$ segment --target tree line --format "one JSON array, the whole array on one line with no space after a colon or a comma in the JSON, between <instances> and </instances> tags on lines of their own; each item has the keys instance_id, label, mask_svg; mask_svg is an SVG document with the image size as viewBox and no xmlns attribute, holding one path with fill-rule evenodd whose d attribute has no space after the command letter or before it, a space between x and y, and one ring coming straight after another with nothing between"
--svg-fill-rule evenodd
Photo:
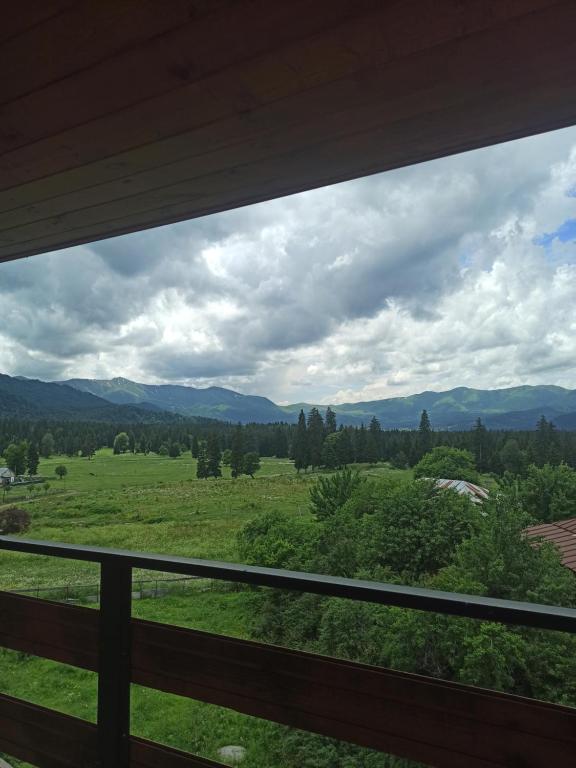
<instances>
[{"instance_id":1,"label":"tree line","mask_svg":"<svg viewBox=\"0 0 576 768\"><path fill-rule=\"evenodd\" d=\"M336 469L355 463L389 462L396 468L414 467L433 447L444 446L471 451L478 472L525 474L530 465L542 466L546 464L576 466L576 432L557 431L553 423L542 417L531 431L488 431L479 418L469 431L435 430L428 415L424 410L418 430L383 430L377 418L357 427L338 424L335 412L328 407L323 415L316 407L306 414L301 410L296 424L249 424L241 427L226 422L201 424L183 421L176 424L125 424L59 421L0 420L0 452L6 459L6 449L19 455L18 469L22 469L23 447L9 448L26 442L26 471L35 472L34 452L45 459L53 455L82 456L89 458L100 448L110 448L118 452L153 453L175 457L199 444L217 440L223 458L227 451L232 450L235 437L240 429L242 435L243 455L254 454L260 457L292 458L298 472L321 467ZM233 472L240 468L235 462ZM121 444L116 440L122 434Z\"/></svg>"}]
</instances>

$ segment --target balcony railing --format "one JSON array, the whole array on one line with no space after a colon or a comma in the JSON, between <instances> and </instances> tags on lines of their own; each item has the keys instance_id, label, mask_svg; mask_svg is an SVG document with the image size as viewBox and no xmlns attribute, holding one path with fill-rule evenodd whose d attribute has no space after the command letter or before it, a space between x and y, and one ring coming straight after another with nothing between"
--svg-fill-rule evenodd
<instances>
[{"instance_id":1,"label":"balcony railing","mask_svg":"<svg viewBox=\"0 0 576 768\"><path fill-rule=\"evenodd\" d=\"M130 683L225 707L247 714L442 768L543 768L576 766L576 709L392 670L131 618L132 569L136 568L292 590L524 626L576 633L576 610L258 567L4 537L0 537L0 549L99 563L101 568L100 611L0 592L0 646L97 672L99 676L97 724L78 719L0 694L0 750L42 768L210 768L221 764L130 735Z\"/></svg>"}]
</instances>

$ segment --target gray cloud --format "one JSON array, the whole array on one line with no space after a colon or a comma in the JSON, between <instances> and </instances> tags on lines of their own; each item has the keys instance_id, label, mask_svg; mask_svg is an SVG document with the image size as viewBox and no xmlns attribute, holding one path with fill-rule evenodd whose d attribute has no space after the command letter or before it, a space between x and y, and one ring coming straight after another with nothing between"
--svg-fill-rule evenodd
<instances>
[{"instance_id":1,"label":"gray cloud","mask_svg":"<svg viewBox=\"0 0 576 768\"><path fill-rule=\"evenodd\" d=\"M575 261L574 244L556 242L547 250L531 245L535 235L556 231L574 212L576 155L570 158L570 148L576 145L576 130L572 129L461 155L206 218L0 266L0 368L9 372L58 378L65 375L125 375L143 379L223 384L284 399L345 397L354 392L380 394L399 390L474 379L477 361L492 355L503 368L499 378L513 381L524 375L568 370L564 364L573 350L537 332L546 306L532 297L535 280L544 279L567 328L574 323L573 297L564 268ZM521 274L524 257L530 261L530 277L524 283ZM492 308L486 318L476 304ZM516 351L503 360L504 349Z\"/></svg>"}]
</instances>

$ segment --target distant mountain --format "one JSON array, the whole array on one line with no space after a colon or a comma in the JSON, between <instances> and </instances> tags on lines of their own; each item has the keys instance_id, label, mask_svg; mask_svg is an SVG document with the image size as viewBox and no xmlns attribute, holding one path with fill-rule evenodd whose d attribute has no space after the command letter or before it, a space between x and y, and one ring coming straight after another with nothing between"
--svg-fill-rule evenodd
<instances>
[{"instance_id":1,"label":"distant mountain","mask_svg":"<svg viewBox=\"0 0 576 768\"><path fill-rule=\"evenodd\" d=\"M152 407L140 406L115 405L106 400L71 387L37 380L0 374L0 418L14 417L36 419L46 418L51 419L128 423L175 421L178 417Z\"/></svg>"},{"instance_id":2,"label":"distant mountain","mask_svg":"<svg viewBox=\"0 0 576 768\"><path fill-rule=\"evenodd\" d=\"M155 408L189 417L202 417L234 422L247 423L251 422L270 423L282 421L294 421L293 417L265 397L245 395L219 387L211 387L203 389L177 385L152 385L136 383L124 378L114 378L110 380L73 379L61 383L116 404L128 404Z\"/></svg>"},{"instance_id":3,"label":"distant mountain","mask_svg":"<svg viewBox=\"0 0 576 768\"><path fill-rule=\"evenodd\" d=\"M412 429L417 427L423 409L427 409L434 428L452 430L470 429L478 417L491 429L533 429L541 414L555 422L560 429L576 429L576 391L554 386L537 386L524 386L494 390L483 390L460 387L444 392L429 391L410 396L355 403L348 403L332 406L340 423L357 425L376 416L384 429ZM199 416L228 421L246 423L252 422L271 423L280 421L295 422L301 407L306 411L313 406L307 402L280 407L267 398L242 394L219 387L200 389L177 385L150 385L135 383L122 377L108 380L73 379L62 383L120 405L132 404L142 408L155 408L187 416ZM327 406L316 406L323 412Z\"/></svg>"}]
</instances>

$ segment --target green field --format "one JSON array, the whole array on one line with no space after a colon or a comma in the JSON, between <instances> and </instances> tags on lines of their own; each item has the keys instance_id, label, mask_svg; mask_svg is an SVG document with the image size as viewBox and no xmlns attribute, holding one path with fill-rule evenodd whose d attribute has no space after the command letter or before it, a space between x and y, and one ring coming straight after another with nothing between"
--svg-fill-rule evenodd
<instances>
[{"instance_id":1,"label":"green field","mask_svg":"<svg viewBox=\"0 0 576 768\"><path fill-rule=\"evenodd\" d=\"M175 459L153 455L114 455L103 449L92 459L58 457L42 461L39 470L51 484L47 492L40 485L32 492L14 489L7 494L5 506L15 505L29 510L32 521L27 537L203 558L237 561L236 534L244 524L263 511L284 510L296 515L308 515L308 492L317 474L297 475L289 460L262 459L262 468L255 478L230 479L225 468L223 479L197 480L195 463L188 454ZM281 765L272 755L282 728L223 709L133 686L133 733L216 759L218 747L237 743L247 748L246 768ZM91 720L96 716L96 675L35 658L0 650L0 691ZM249 636L250 593L200 581L185 594L133 601L134 616L239 637ZM98 576L97 566L52 558L2 552L0 556L0 590L96 584ZM383 465L360 468L368 475L380 476L394 471ZM63 463L69 471L62 481L54 477L54 467ZM150 578L154 575L139 573L134 578Z\"/></svg>"}]
</instances>

